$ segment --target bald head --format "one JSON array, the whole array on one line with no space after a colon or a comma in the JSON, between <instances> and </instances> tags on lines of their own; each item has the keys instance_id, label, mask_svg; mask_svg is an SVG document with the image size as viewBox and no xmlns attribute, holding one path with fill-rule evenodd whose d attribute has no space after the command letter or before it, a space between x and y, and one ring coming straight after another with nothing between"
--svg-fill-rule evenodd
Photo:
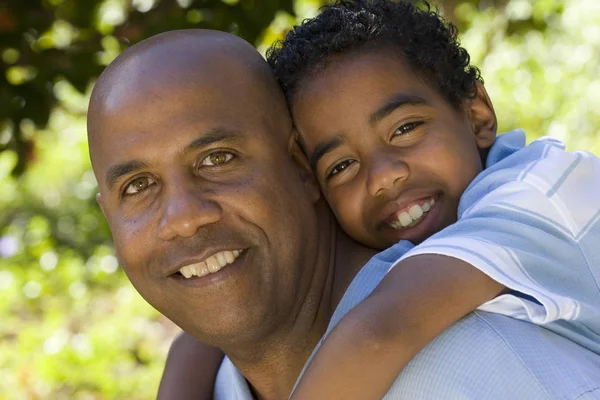
<instances>
[{"instance_id":1,"label":"bald head","mask_svg":"<svg viewBox=\"0 0 600 400\"><path fill-rule=\"evenodd\" d=\"M195 102L203 99L194 98L194 91L216 90L246 102L248 112L262 113L286 120L291 124L283 95L275 80L267 63L251 45L239 37L223 32L207 30L179 30L157 35L139 43L125 51L110 64L99 78L93 90L88 112L88 132L92 162L94 161L98 140L107 119L126 108L142 110L160 104L160 110L173 104L174 100L187 98Z\"/></svg>"},{"instance_id":2,"label":"bald head","mask_svg":"<svg viewBox=\"0 0 600 400\"><path fill-rule=\"evenodd\" d=\"M235 340L251 343L270 335L266 331L284 323L298 309L302 291L312 280L313 258L305 255L320 247L317 208L319 192L306 164L297 157L299 151L293 140L291 122L284 98L266 62L249 44L229 34L209 31L179 31L156 36L131 48L116 59L100 77L94 90L89 109L89 144L93 168L99 187L98 201L109 224L120 263L133 284L148 302L186 330L214 344L231 343ZM241 259L225 269L214 256L221 253ZM326 208L318 207L325 221L329 221ZM195 278L190 278L182 267L189 267Z\"/></svg>"}]
</instances>

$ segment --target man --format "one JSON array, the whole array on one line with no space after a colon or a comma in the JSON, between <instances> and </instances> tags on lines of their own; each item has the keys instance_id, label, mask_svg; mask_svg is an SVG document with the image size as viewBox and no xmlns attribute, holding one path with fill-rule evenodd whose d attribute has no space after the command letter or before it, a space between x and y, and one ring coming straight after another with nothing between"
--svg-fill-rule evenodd
<instances>
[{"instance_id":1,"label":"man","mask_svg":"<svg viewBox=\"0 0 600 400\"><path fill-rule=\"evenodd\" d=\"M231 35L208 31L182 31L159 35L133 47L112 63L98 81L91 100L89 118L90 155L100 190L98 201L111 227L119 260L134 286L150 304L196 338L223 350L227 356L219 375L215 393L216 398L287 398L310 355L326 330L372 291L396 257L397 247L382 253L360 270L375 252L350 240L340 229L322 200L309 168L291 134L291 123L283 97L266 63L250 45ZM388 395L392 398L548 398L559 395L592 399L600 378L600 360L591 352L545 329L498 315L477 312L455 324L419 354L403 372ZM556 384L567 379L568 385Z\"/></svg>"}]
</instances>

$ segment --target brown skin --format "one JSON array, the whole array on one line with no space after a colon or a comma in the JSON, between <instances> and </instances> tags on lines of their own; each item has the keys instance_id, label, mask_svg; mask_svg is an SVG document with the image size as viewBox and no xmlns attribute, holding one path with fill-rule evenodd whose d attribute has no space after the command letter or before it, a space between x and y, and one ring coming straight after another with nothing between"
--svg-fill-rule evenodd
<instances>
[{"instance_id":1,"label":"brown skin","mask_svg":"<svg viewBox=\"0 0 600 400\"><path fill-rule=\"evenodd\" d=\"M91 159L99 187L98 201L110 225L119 261L136 289L154 307L196 338L222 349L251 384L258 398L282 398L288 395L306 359L325 330L332 311L350 279L374 252L355 243L342 234L319 196L318 188L291 135L291 123L281 95L264 61L249 44L229 34L206 31L185 31L162 34L133 47L115 60L98 81L91 99L88 127ZM177 272L181 266L202 260L218 251L244 249L235 263L203 278L183 279ZM112 170L114 179L112 185L107 177Z\"/></svg>"},{"instance_id":2,"label":"brown skin","mask_svg":"<svg viewBox=\"0 0 600 400\"><path fill-rule=\"evenodd\" d=\"M286 398L303 364L324 331L332 312L353 276L374 252L358 245L340 232L320 198L308 167L290 133L292 127L281 96L263 62L247 43L222 33L192 31L160 35L127 51L101 77L93 94L89 112L90 152L100 191L98 201L109 222L120 261L133 284L148 302L201 341L220 347L247 378L258 398ZM400 271L408 271L400 282L411 282L413 291L398 297L397 288L384 282L372 296L348 316L332 336L341 338L322 350L322 355L333 349L331 362L340 359L337 350L359 338L359 349L369 349L371 343L397 344L397 326L384 323L389 315L408 314L409 319L395 318L421 326L419 317L407 304L419 310L432 306L447 317L435 329L425 326L430 335L438 333L464 312L447 298L458 293L456 284L430 279L461 267L448 264L443 268L428 258L416 257ZM235 263L210 276L185 281L176 271L183 265L198 261L218 251L241 249L245 251ZM376 384L388 384L395 368L381 364L383 374L374 376ZM359 351L355 362L347 364L357 372L370 357L369 352ZM413 296L420 297L431 293L434 300L406 303ZM375 316L372 324L360 325L364 313ZM409 338L422 328L400 330ZM206 360L208 350L200 344L199 358ZM479 275L467 280L479 288ZM424 346L432 338L427 338L409 350ZM450 289L432 293L432 286ZM112 170L114 179L111 185L106 175ZM389 295L398 302L386 303ZM388 304L405 306L389 309Z\"/></svg>"},{"instance_id":3,"label":"brown skin","mask_svg":"<svg viewBox=\"0 0 600 400\"><path fill-rule=\"evenodd\" d=\"M164 373L161 380L156 400L176 399L181 400L208 400L213 399L213 389L218 369L223 359L223 354L220 349L205 345L187 334L183 333L176 338L172 344L167 357Z\"/></svg>"},{"instance_id":4,"label":"brown skin","mask_svg":"<svg viewBox=\"0 0 600 400\"><path fill-rule=\"evenodd\" d=\"M304 148L313 165L321 189L343 228L354 238L373 247L385 248L403 239L418 243L456 221L459 198L482 168L482 156L493 142L496 134L496 117L484 88L480 85L475 98L467 101L459 110L453 107L435 90L412 72L394 50L380 49L366 52L346 54L333 59L327 68L304 82L292 105L294 119ZM378 399L383 397L407 363L423 348L449 326L483 303L499 295L505 288L466 262L452 258L436 255L420 255L403 260L389 273L370 296L346 315L323 343L294 393L293 399ZM387 221L401 210L427 197L433 197L437 202L417 225L403 229L392 228ZM318 147L329 149L315 158Z\"/></svg>"},{"instance_id":5,"label":"brown skin","mask_svg":"<svg viewBox=\"0 0 600 400\"><path fill-rule=\"evenodd\" d=\"M315 169L322 189L348 232L374 246L382 248L402 238L418 242L455 221L459 196L482 167L480 153L494 141L496 122L494 113L484 89L480 87L476 98L459 111L451 107L438 94L412 74L398 58L384 52L374 53L335 60L327 70L305 84L293 108L303 144L310 157L317 146L337 134L343 144L321 159ZM326 340L309 367L293 397L304 399L381 398L404 367L417 353L447 327L482 303L496 296L504 288L473 267L457 259L433 255L410 257L392 270L370 297L349 313ZM422 228L392 233L380 230L380 208L397 208L398 198L404 203L425 194L436 194L439 211ZM169 383L196 367L191 358L183 356L202 348L200 343L185 335L174 344L172 351L182 354L177 360L169 359L162 384ZM376 124L369 123L372 114L389 103L390 98L406 94L422 99L426 104L404 106L393 110ZM333 179L324 179L332 166L348 160L357 161ZM194 392L201 384L191 381L184 391L185 383L178 380L179 398ZM402 126L409 126L410 138L392 137L391 133ZM338 286L342 292L349 283L347 279ZM342 264L355 265L351 258Z\"/></svg>"},{"instance_id":6,"label":"brown skin","mask_svg":"<svg viewBox=\"0 0 600 400\"><path fill-rule=\"evenodd\" d=\"M309 158L314 158L315 149L326 143L339 142L319 158L314 167L322 191L341 225L349 235L359 241L375 248L385 249L403 239L418 243L456 221L458 204L461 194L482 169L481 151L490 147L496 136L496 118L484 88L480 86L476 97L458 110L450 105L437 91L414 73L393 49L384 49L346 54L332 59L327 68L303 82L292 104L292 114L302 142ZM409 229L394 229L386 222L392 214L403 207L425 197L435 197L436 203L421 224ZM388 106L398 99L408 99L422 104L398 103L393 108ZM387 108L387 112L376 117L379 111Z\"/></svg>"}]
</instances>

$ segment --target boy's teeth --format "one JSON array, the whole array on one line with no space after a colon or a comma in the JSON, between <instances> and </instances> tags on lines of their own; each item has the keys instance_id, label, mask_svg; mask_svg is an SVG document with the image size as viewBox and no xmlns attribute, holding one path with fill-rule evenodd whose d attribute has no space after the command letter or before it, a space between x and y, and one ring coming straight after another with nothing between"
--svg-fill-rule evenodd
<instances>
[{"instance_id":1,"label":"boy's teeth","mask_svg":"<svg viewBox=\"0 0 600 400\"><path fill-rule=\"evenodd\" d=\"M415 220L419 218L423 215L424 211L421 207L420 205L416 204L409 208L408 213L412 219L413 220Z\"/></svg>"},{"instance_id":2,"label":"boy's teeth","mask_svg":"<svg viewBox=\"0 0 600 400\"><path fill-rule=\"evenodd\" d=\"M398 219L399 222L402 227L405 227L411 224L413 220L409 213L405 212L403 212L399 214Z\"/></svg>"},{"instance_id":3,"label":"boy's teeth","mask_svg":"<svg viewBox=\"0 0 600 400\"><path fill-rule=\"evenodd\" d=\"M436 201L432 198L423 203L419 205L420 204L415 204L410 207L408 211L402 212L398 215L398 219L396 223L391 223L391 226L396 229L399 229L407 227L422 218L423 215L429 211L435 202Z\"/></svg>"},{"instance_id":4,"label":"boy's teeth","mask_svg":"<svg viewBox=\"0 0 600 400\"><path fill-rule=\"evenodd\" d=\"M220 252L209 257L204 261L182 267L179 271L186 279L196 276L200 277L217 272L225 266L233 263L237 257L241 254L241 250L236 250L232 251L226 251Z\"/></svg>"}]
</instances>

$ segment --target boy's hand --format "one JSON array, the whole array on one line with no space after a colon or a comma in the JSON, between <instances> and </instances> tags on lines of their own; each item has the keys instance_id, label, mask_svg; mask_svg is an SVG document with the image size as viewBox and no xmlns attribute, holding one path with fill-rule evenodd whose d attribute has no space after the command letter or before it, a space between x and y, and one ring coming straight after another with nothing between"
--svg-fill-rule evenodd
<instances>
[{"instance_id":1,"label":"boy's hand","mask_svg":"<svg viewBox=\"0 0 600 400\"><path fill-rule=\"evenodd\" d=\"M216 376L223 357L223 353L219 349L209 346L198 341L183 331L174 341L170 348L160 385L157 400L209 400L213 398L213 392Z\"/></svg>"}]
</instances>

